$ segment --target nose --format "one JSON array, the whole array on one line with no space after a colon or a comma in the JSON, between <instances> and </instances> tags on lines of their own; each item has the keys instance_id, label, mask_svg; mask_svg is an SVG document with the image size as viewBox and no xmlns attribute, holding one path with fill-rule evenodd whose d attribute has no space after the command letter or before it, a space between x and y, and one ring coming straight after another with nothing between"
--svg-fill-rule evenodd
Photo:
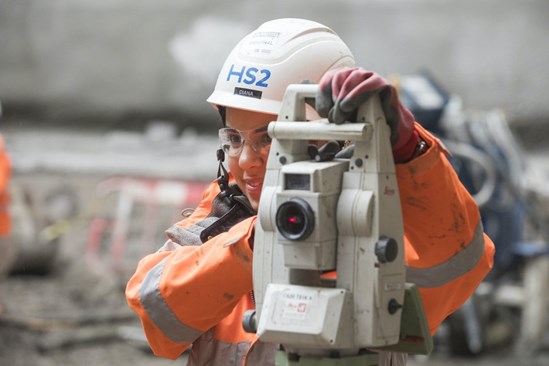
<instances>
[{"instance_id":1,"label":"nose","mask_svg":"<svg viewBox=\"0 0 549 366\"><path fill-rule=\"evenodd\" d=\"M242 151L239 158L239 165L242 169L246 170L251 169L255 167L261 167L261 165L265 164L264 157L253 149L248 143L245 143Z\"/></svg>"}]
</instances>

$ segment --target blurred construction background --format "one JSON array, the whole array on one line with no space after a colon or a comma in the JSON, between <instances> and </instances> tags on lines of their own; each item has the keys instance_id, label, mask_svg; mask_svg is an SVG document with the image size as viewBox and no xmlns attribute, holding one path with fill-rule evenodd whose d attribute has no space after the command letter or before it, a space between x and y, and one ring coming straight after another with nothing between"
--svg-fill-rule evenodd
<instances>
[{"instance_id":1,"label":"blurred construction background","mask_svg":"<svg viewBox=\"0 0 549 366\"><path fill-rule=\"evenodd\" d=\"M546 97L549 86L549 2L542 0L374 0L256 1L120 0L98 1L72 0L0 0L0 130L12 162L11 192L12 244L0 247L0 365L148 365L184 363L155 359L148 351L139 328L124 302L123 287L139 258L163 244L163 230L178 218L180 210L195 205L205 184L216 177L215 131L219 126L218 114L204 101L213 88L219 70L230 49L243 36L268 19L283 17L305 17L331 26L353 50L358 64L405 85L410 75L421 75L443 87L457 119L474 127L476 120L485 132L497 129L503 136L494 143L502 145L492 169L505 178L514 177L506 188L496 187L487 201L486 218L509 228L508 222L499 220L504 209L490 205L495 196L506 196L506 208L513 206L513 212L504 218L518 225L517 240L529 244L502 250L501 268L457 318L447 322L436 338L434 355L411 359L412 364L441 365L475 364L484 365L549 364L547 329L547 254L546 239L549 167L549 104ZM467 143L478 148L479 142L474 135Z\"/></svg>"}]
</instances>

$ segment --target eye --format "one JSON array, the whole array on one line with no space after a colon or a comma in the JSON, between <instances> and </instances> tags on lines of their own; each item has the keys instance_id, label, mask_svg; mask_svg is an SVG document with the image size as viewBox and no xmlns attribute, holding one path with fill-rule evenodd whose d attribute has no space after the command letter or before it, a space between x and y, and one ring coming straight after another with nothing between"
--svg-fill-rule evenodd
<instances>
[{"instance_id":1,"label":"eye","mask_svg":"<svg viewBox=\"0 0 549 366\"><path fill-rule=\"evenodd\" d=\"M271 144L272 140L270 136L266 133L262 135L261 135L257 142L263 147L269 146Z\"/></svg>"},{"instance_id":2,"label":"eye","mask_svg":"<svg viewBox=\"0 0 549 366\"><path fill-rule=\"evenodd\" d=\"M239 133L234 132L228 134L228 141L233 145L238 145L242 143L242 138Z\"/></svg>"}]
</instances>

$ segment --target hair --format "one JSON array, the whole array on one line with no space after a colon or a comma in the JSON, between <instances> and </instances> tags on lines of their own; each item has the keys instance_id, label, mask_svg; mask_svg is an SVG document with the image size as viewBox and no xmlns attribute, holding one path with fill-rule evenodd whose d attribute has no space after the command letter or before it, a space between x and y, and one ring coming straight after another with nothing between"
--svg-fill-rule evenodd
<instances>
[{"instance_id":1,"label":"hair","mask_svg":"<svg viewBox=\"0 0 549 366\"><path fill-rule=\"evenodd\" d=\"M221 120L223 127L226 127L226 107L222 106L217 106L218 111L221 118Z\"/></svg>"}]
</instances>

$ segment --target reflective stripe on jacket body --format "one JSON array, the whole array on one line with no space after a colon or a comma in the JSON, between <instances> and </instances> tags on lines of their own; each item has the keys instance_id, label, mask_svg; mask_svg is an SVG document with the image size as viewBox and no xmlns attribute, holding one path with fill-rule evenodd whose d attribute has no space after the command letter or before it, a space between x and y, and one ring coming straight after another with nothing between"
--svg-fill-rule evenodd
<instances>
[{"instance_id":1,"label":"reflective stripe on jacket body","mask_svg":"<svg viewBox=\"0 0 549 366\"><path fill-rule=\"evenodd\" d=\"M249 243L253 238L254 216L237 223L229 231L218 235L199 246L180 241L208 216L214 199L220 190L214 182L205 193L203 200L191 217L178 223L169 230L170 239L161 250L142 259L135 273L128 283L126 293L129 305L140 317L151 348L156 355L174 359L193 343L189 359L189 365L274 365L275 346L257 342L254 334L245 333L241 325L243 312L254 307L250 294L252 289L252 253ZM418 284L432 335L449 314L461 306L471 295L492 266L494 247L489 238L483 234L478 208L459 180L445 157L445 152L438 141L416 123L416 128L430 147L426 153L408 163L396 165L403 214L407 271L407 281ZM406 357L396 356L403 363Z\"/></svg>"}]
</instances>

